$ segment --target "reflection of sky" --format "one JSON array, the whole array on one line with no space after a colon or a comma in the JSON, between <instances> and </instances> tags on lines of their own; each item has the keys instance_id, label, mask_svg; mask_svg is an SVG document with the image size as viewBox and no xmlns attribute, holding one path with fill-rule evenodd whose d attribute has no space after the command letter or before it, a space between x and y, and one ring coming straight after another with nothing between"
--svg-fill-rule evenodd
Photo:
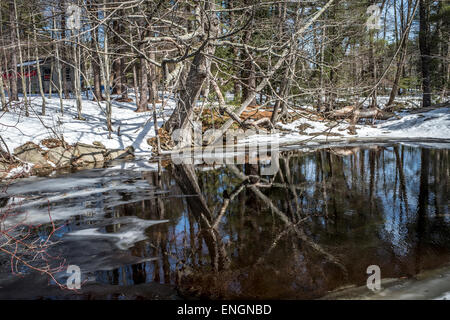
<instances>
[{"instance_id":1,"label":"reflection of sky","mask_svg":"<svg viewBox=\"0 0 450 320\"><path fill-rule=\"evenodd\" d=\"M408 149L404 150L405 159L403 169L405 176L405 186L409 212L406 210L404 202L400 201L400 178L397 167L395 155L391 147L389 150L384 153L385 163L385 169L377 169L378 175L381 170L384 170L383 180L378 179L377 196L381 200L384 214L384 228L387 233L380 233L384 240L392 243L392 248L397 254L402 255L406 254L408 250L408 241L405 237L407 232L405 223L409 222L409 216L413 208L416 208L416 198L411 195L416 193L416 190L411 190L416 184L419 178L416 168L420 165L420 152L415 151L410 153Z\"/></svg>"},{"instance_id":2,"label":"reflection of sky","mask_svg":"<svg viewBox=\"0 0 450 320\"><path fill-rule=\"evenodd\" d=\"M390 243L395 253L399 255L407 255L411 241L408 226L417 222L418 199L420 188L421 149L417 147L400 145L398 149L400 161L403 159L402 167L405 181L406 197L408 205L408 211L404 202L401 198L401 186L396 156L393 147L385 147L382 152L368 149L362 149L350 156L339 157L343 164L345 180L348 188L356 188L359 193L369 199L370 191L370 157L374 157L374 202L379 211L371 214L382 214L381 224L378 233L380 240ZM313 184L316 180L316 171L319 165L317 156L307 156L302 158L305 163L300 170L306 180ZM436 196L432 186L434 179L432 167L430 162L429 183L429 204L427 208L427 214L430 220L435 213L434 200ZM357 213L347 202L344 214L350 217ZM308 188L304 193L308 199L314 199L315 188ZM313 208L319 208L324 205L323 200L316 198L316 204ZM449 215L443 214L442 221L449 222ZM367 211L362 214L370 214L370 204L367 204ZM361 151L364 157L363 166L361 169ZM328 160L324 160L324 166L329 167ZM324 223L324 220L319 220L315 223ZM442 209L448 213L448 207ZM333 174L342 175L341 171ZM341 183L339 188L346 188ZM333 189L326 191L330 194ZM295 171L291 165L291 172ZM432 153L429 160L432 161Z\"/></svg>"},{"instance_id":3,"label":"reflection of sky","mask_svg":"<svg viewBox=\"0 0 450 320\"><path fill-rule=\"evenodd\" d=\"M400 199L400 184L395 153L392 147L372 151L366 149L351 156L340 157L345 171L333 173L339 176L343 173L348 187L354 189L355 193L368 199L370 182L370 152L375 158L375 202L380 212L371 213L375 216L381 213L381 221L376 220L376 231L381 241L390 244L396 255L407 255L409 248L409 224L415 223L420 185L421 153L420 148L398 146L399 153L403 158L403 168L406 184L406 193L409 208L406 212L405 204ZM88 188L105 188L113 185L115 189L97 193L93 192L80 198L61 199L52 203L51 212L66 208L67 214L57 221L57 226L62 226L55 234L54 240L64 239L66 233L82 229L98 227L101 232L106 232L105 225L121 227L112 221L105 223L105 219L114 219L120 217L117 203L124 201L123 196L130 196L130 205L134 210L127 214L137 214L140 201L149 195L143 192L143 179L130 182L140 187L127 193L118 191L120 184L118 180L111 182L107 177L101 181L91 179ZM326 202L315 194L322 189L314 187L318 175L321 176L318 157L313 155L291 158L290 169L295 184L307 181L309 186L302 195L292 201L300 201L305 211L321 210ZM202 189L212 209L222 203L221 196L225 190L232 191L237 185L225 167L220 167L213 173L205 171L205 176L200 175L202 182ZM176 208L169 227L168 238L175 238L178 252L190 246L190 228L186 199L181 207ZM112 271L97 271L96 276L99 282L112 283L115 278L120 285L133 284L133 264L127 264ZM221 238L225 243L235 239L238 235L225 229L225 226L231 225L237 210L235 199L228 209L228 214L221 219ZM147 282L153 281L155 270L155 261L141 263L145 271ZM351 221L352 217L358 214L369 214L369 204L366 212L359 212L350 203L346 203L345 221ZM431 219L434 213L433 202L435 196L433 187L429 187L429 204L427 213ZM80 187L76 188L71 184L69 189L63 189L44 195L62 194L87 187L80 180ZM30 207L35 214L48 215L46 204L39 207ZM48 224L39 229L39 237L45 240L50 229ZM160 282L164 281L163 265L160 260L158 265L161 277ZM442 214L447 214L441 220L450 223L447 206ZM170 265L173 269L176 263L175 257L169 256ZM359 168L361 152L364 152L363 169ZM325 227L328 222L324 219L315 221ZM198 224L193 222L194 233L198 235ZM146 243L145 256L152 256ZM431 170L429 183L434 183L434 178ZM328 188L328 197L334 192L333 188ZM169 210L171 202L169 197L166 202ZM208 250L204 245L202 249L206 256ZM329 164L325 158L323 163L327 168ZM127 179L129 176L121 176L119 180ZM346 188L344 184L339 184L338 188ZM148 185L147 193L154 187ZM172 179L168 185L175 184ZM360 173L364 172L364 181ZM351 226L345 226L352 231ZM114 229L108 232L118 232ZM262 230L265 226L259 226Z\"/></svg>"},{"instance_id":4,"label":"reflection of sky","mask_svg":"<svg viewBox=\"0 0 450 320\"><path fill-rule=\"evenodd\" d=\"M188 214L187 205L186 203L185 208L181 214L180 218L178 222L175 227L175 230L176 234L180 236L184 234L186 232L184 231L189 232L189 221ZM197 231L198 229L197 225L194 225L194 230Z\"/></svg>"}]
</instances>

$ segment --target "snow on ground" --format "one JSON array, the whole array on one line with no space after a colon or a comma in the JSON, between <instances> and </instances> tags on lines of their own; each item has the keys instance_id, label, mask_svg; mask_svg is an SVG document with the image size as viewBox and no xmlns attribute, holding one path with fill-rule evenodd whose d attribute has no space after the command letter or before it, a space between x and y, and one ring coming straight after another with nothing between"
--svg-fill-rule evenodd
<instances>
[{"instance_id":1,"label":"snow on ground","mask_svg":"<svg viewBox=\"0 0 450 320\"><path fill-rule=\"evenodd\" d=\"M351 135L348 131L349 123L342 121L336 121L332 127L326 122L314 121L302 118L288 124L278 124L281 128L292 131L287 134L279 134L279 144L288 143L293 141L297 142L327 139L327 134L329 134L328 139L337 139L356 138L360 139L369 138L386 138L393 139L397 138L420 139L450 139L450 108L440 108L425 113L409 114L403 112L397 114L400 118L392 118L388 120L378 120L375 124L359 125L356 126L356 135ZM302 134L298 132L298 126L306 124L311 126L304 130ZM336 134L339 136L332 136Z\"/></svg>"},{"instance_id":2,"label":"snow on ground","mask_svg":"<svg viewBox=\"0 0 450 320\"><path fill-rule=\"evenodd\" d=\"M98 103L91 100L83 99L82 114L86 120L75 120L77 114L76 101L72 99L64 100L64 117L60 112L59 99L55 94L52 99L46 99L46 116L41 116L41 96L31 96L30 116L26 118L23 111L18 109L0 114L0 133L11 152L17 147L29 141L37 143L46 138L53 138L57 135L62 135L67 143L72 144L77 142L90 143L97 141L102 143L109 149L123 149L128 146L134 146L136 156L144 156L151 154L151 147L147 143L147 138L154 136L154 132L152 112L135 113L135 103L113 102L112 107L112 116L113 132L110 140L108 136L105 118L105 102ZM169 116L174 102L168 99L165 110L165 117ZM163 122L162 116L157 120L160 126ZM160 104L156 106L160 110Z\"/></svg>"},{"instance_id":3,"label":"snow on ground","mask_svg":"<svg viewBox=\"0 0 450 320\"><path fill-rule=\"evenodd\" d=\"M97 141L102 143L108 148L118 148L122 149L128 146L133 146L137 157L145 157L151 155L151 147L147 143L147 139L154 136L152 112L134 113L136 107L134 103L112 102L112 116L113 132L110 140L108 136L105 118L105 102L99 103L87 99L83 100L82 116L87 120L76 120L76 103L74 99L64 100L64 117L59 111L59 100L56 95L51 99L46 99L47 103L46 116L41 116L41 97L36 95L31 97L30 117L25 117L23 110L18 109L0 114L0 134L7 144L10 151L26 142L31 141L38 143L43 139L62 135L68 143L73 144L77 142L90 143ZM394 118L384 121L378 121L374 124L356 125L356 135L351 135L348 131L349 124L344 121L338 121L333 124L323 121L313 121L305 118L301 118L289 124L279 124L279 127L289 131L281 132L269 136L261 134L249 137L245 142L255 142L259 143L276 142L280 145L284 144L316 142L328 140L345 140L349 138L381 138L400 139L405 138L412 139L417 138L450 139L450 108L440 108L425 113L411 114L403 112L398 114L399 118ZM176 102L168 98L164 113L158 113L158 127L170 116ZM310 126L300 134L298 126L306 124ZM420 105L416 97L411 97L411 105ZM405 97L400 97L399 101L410 101ZM388 97L379 97L381 103L384 99ZM162 108L159 103L156 108Z\"/></svg>"},{"instance_id":4,"label":"snow on ground","mask_svg":"<svg viewBox=\"0 0 450 320\"><path fill-rule=\"evenodd\" d=\"M378 123L373 126L369 124L367 125L357 125L357 137L402 137L435 138L450 138L450 108L441 108L424 113L416 114L411 114L401 115L400 119L391 119L383 121L377 121ZM300 119L289 124L281 126L287 129L294 129L305 122L313 127L308 129L307 128L306 133L321 132L325 131L328 132L337 133L349 136L346 130L349 124L343 121L335 127L331 129L326 126L326 122L320 122L310 121L306 119Z\"/></svg>"}]
</instances>

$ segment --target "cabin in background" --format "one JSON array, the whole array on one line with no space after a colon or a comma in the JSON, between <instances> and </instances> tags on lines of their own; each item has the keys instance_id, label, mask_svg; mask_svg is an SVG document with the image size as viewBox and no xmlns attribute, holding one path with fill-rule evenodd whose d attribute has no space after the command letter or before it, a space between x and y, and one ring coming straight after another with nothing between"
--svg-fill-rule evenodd
<instances>
[{"instance_id":1,"label":"cabin in background","mask_svg":"<svg viewBox=\"0 0 450 320\"><path fill-rule=\"evenodd\" d=\"M21 72L21 64L17 65L17 74L18 76L17 81L18 93L22 92L22 82L21 77L24 76L26 84L26 93L36 94L39 93L39 82L37 68L37 62L35 58L34 60L27 61L22 64L23 68L23 76ZM41 74L43 88L45 93L49 92L50 85L53 85L52 91L56 92L59 83L56 59L52 56L47 57L39 59L40 74ZM73 87L74 71L73 67L60 63L65 69L65 75L62 70L61 76L65 76L67 85L68 92L73 92L74 86ZM12 76L12 72L2 74L4 80L9 80ZM52 69L52 64L53 66L53 72Z\"/></svg>"}]
</instances>

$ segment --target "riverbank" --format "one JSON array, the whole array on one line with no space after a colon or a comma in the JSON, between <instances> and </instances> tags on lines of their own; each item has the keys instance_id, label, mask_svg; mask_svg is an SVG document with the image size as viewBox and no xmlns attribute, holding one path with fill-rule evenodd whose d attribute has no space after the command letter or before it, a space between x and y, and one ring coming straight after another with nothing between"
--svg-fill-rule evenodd
<instances>
[{"instance_id":1,"label":"riverbank","mask_svg":"<svg viewBox=\"0 0 450 320\"><path fill-rule=\"evenodd\" d=\"M386 279L381 281L381 290L375 291L371 291L365 286L355 287L338 290L327 295L322 298L327 300L331 299L360 300L428 300L432 299L437 300L450 300L450 266L446 266L438 269L424 271L408 279Z\"/></svg>"},{"instance_id":2,"label":"riverbank","mask_svg":"<svg viewBox=\"0 0 450 320\"><path fill-rule=\"evenodd\" d=\"M30 114L27 118L21 108L10 108L9 112L5 112L0 115L0 135L3 140L2 147L5 158L14 157L0 162L0 178L5 179L40 174L49 174L57 170L65 169L101 167L107 163L124 156L148 157L151 153L152 148L146 142L147 136L154 136L153 125L151 118L151 112L138 113L134 112L135 108L134 102L113 102L112 109L112 122L113 132L109 134L105 121L105 104L83 99L83 120L78 120L75 99L64 100L64 116L60 113L59 98L46 99L46 115L42 115L41 110L42 99L37 96L32 96L29 110ZM172 102L168 100L168 114L172 109ZM160 118L159 125L164 121ZM28 153L23 155L24 149Z\"/></svg>"},{"instance_id":3,"label":"riverbank","mask_svg":"<svg viewBox=\"0 0 450 320\"><path fill-rule=\"evenodd\" d=\"M46 116L41 115L41 97L31 96L30 117L25 117L23 110L18 108L0 114L0 132L5 159L12 155L16 158L11 162L0 166L0 177L4 179L37 174L33 171L50 172L60 168L59 164L46 158L50 150L44 142L50 140L63 141L65 145L75 147L80 144L93 148L97 144L109 152L116 151L133 150L133 155L141 159L149 158L152 154L152 147L148 142L149 138L155 137L154 123L152 112L135 113L135 102L112 102L112 133L108 132L105 121L105 104L85 99L82 112L84 120L77 120L76 100L70 99L64 100L64 116L60 112L59 99L55 97L51 99L46 99ZM365 124L359 124L353 129L347 120L331 121L317 117L299 116L292 112L294 121L287 123L278 122L271 133L255 134L240 142L246 144L275 143L280 146L295 145L315 146L332 142L350 143L356 141L402 140L406 139L436 141L448 141L450 134L450 107L422 111L410 107L417 104L417 98L411 98L415 103L403 110L395 113L395 117L387 120L378 120ZM15 150L28 145L34 144L44 158L36 169L36 163L26 161L18 162ZM175 101L167 98L164 110L157 115L158 126L161 126L170 115L175 105ZM62 155L69 155L71 148L57 151ZM405 106L408 98L403 98ZM160 102L156 107L161 110ZM386 100L380 97L380 103Z\"/></svg>"}]
</instances>

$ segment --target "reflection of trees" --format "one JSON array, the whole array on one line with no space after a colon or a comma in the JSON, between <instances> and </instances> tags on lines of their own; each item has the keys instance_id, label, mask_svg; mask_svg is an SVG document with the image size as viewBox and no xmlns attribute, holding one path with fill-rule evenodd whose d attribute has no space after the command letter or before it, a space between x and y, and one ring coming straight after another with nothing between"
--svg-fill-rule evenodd
<instances>
[{"instance_id":1,"label":"reflection of trees","mask_svg":"<svg viewBox=\"0 0 450 320\"><path fill-rule=\"evenodd\" d=\"M246 186L263 202L269 207L286 226L286 227L291 229L301 240L325 257L326 259L335 264L346 274L346 268L332 255L327 252L319 245L310 239L305 233L303 229L300 225L303 221L293 222L285 213L280 210L273 204L272 200L265 195L258 187L258 183L253 183ZM249 180L249 177L241 173L238 168L232 165L228 165L232 172L244 181ZM288 189L292 189L291 187Z\"/></svg>"},{"instance_id":2,"label":"reflection of trees","mask_svg":"<svg viewBox=\"0 0 450 320\"><path fill-rule=\"evenodd\" d=\"M422 253L423 247L423 240L425 229L427 210L429 198L429 185L428 187L429 179L429 149L423 148L421 151L420 179L420 186L418 199L417 218L417 244L416 251L417 249L416 260L416 272L420 272L420 261Z\"/></svg>"},{"instance_id":3,"label":"reflection of trees","mask_svg":"<svg viewBox=\"0 0 450 320\"><path fill-rule=\"evenodd\" d=\"M136 255L151 255L159 258L131 272L151 273L151 280L176 282L190 293L195 291L208 297L241 298L295 298L318 297L327 291L348 283L363 284L367 276L365 272L368 265L377 264L382 268L383 277L396 277L414 274L420 261L420 269L431 268L449 258L450 236L448 202L448 181L449 171L448 150L423 151L405 146L321 149L308 154L292 151L280 153L280 170L275 177L260 176L258 166L249 165L220 167L214 170L197 170L188 165L173 166L159 178L156 173L146 173L148 182L156 187L154 197L144 203L139 211L144 219L169 219L174 223L155 226L148 230L149 240L138 244L134 248ZM170 190L173 196L181 194L183 198L161 195L157 190ZM417 166L421 157L425 157L422 166Z\"/></svg>"},{"instance_id":4,"label":"reflection of trees","mask_svg":"<svg viewBox=\"0 0 450 320\"><path fill-rule=\"evenodd\" d=\"M448 181L450 165L448 155L448 150L431 150L423 147L420 151L420 160L419 177L416 214L411 222L408 231L409 237L414 240L414 246L412 251L415 261L414 272L420 272L426 269L432 268L439 264L448 262L446 258L430 256L430 252L441 252L444 248L448 249L450 229L449 221L450 215L448 204L449 185Z\"/></svg>"},{"instance_id":5,"label":"reflection of trees","mask_svg":"<svg viewBox=\"0 0 450 320\"><path fill-rule=\"evenodd\" d=\"M195 218L196 222L200 225L202 235L208 248L209 253L211 257L211 263L215 271L219 271L225 268L228 262L227 255L224 246L215 229L216 224L213 218L213 214L207 205L206 201L199 186L197 176L195 173L193 165L183 165L172 165L171 170L173 176L184 195L189 195L186 199L191 213Z\"/></svg>"},{"instance_id":6,"label":"reflection of trees","mask_svg":"<svg viewBox=\"0 0 450 320\"><path fill-rule=\"evenodd\" d=\"M409 268L413 263L413 251L404 246L404 253L396 252L384 227L387 222L400 230L393 230L403 235L403 229L412 230L408 215L412 190L408 189L408 180L411 176L405 172L405 154L410 158L417 154L416 149L395 146L391 148L378 147L364 148L323 149L307 155L290 151L280 154L280 170L275 178L260 177L254 168L242 169L232 165L216 171L201 173L203 182L208 181L207 177L214 181L218 180L216 175L238 177L233 182L233 187L227 190L214 225L222 235L228 235L234 241L229 246L231 265L227 278L230 283L239 279L240 292L256 290L257 282L270 284L274 293L287 281L310 289L319 286L329 289L344 283L343 278L348 271L352 283L362 283L365 279L365 268L371 264L379 264L387 276L400 276L415 273ZM442 169L442 161L435 161L432 168L439 176L431 187L441 192L434 199L442 204L442 194L445 189L442 179L447 180L448 172ZM275 276L279 284L258 276L262 272L275 272L285 270L286 274ZM218 198L212 189L208 191L205 200ZM230 194L239 194L234 202L229 199ZM433 151L441 157L448 151ZM289 273L288 268L297 269L297 274ZM420 198L417 204L425 205ZM276 256L282 261L273 261ZM324 262L328 262L328 267L324 267Z\"/></svg>"},{"instance_id":7,"label":"reflection of trees","mask_svg":"<svg viewBox=\"0 0 450 320\"><path fill-rule=\"evenodd\" d=\"M221 205L216 207L216 210L210 210L199 186L192 166L184 165L173 165L171 171L178 185L186 198L191 213L199 225L210 255L214 272L226 270L227 255L218 230L220 224L231 202L245 189L250 191L251 196L244 195L253 200L249 204L250 209L254 214L255 203L261 203L271 211L277 217L276 221L281 221L283 225L276 230L283 230L278 237L276 232L269 233L272 240L268 239L263 242L270 244L266 252L262 252L253 258L251 264L240 271L257 273L266 258L270 256L271 251L275 248L283 236L290 235L289 240L298 259L298 253L299 247L296 241L300 240L302 245L306 246L327 261L335 265L346 276L346 268L335 257L324 249L309 236L305 232L302 225L306 218L300 218L300 207L297 201L297 189L303 189L298 185L294 185L289 169L289 164L287 164L285 178L281 183L276 183L276 188L281 188L288 193L292 191L295 206L289 205L291 214L286 214L275 205L260 189L272 188L273 181L259 177L254 167L246 171L249 175L243 174L236 166L228 166L229 171L235 175L240 181L232 190L223 192L224 197ZM251 246L250 237L240 234L238 247L241 255L246 249L241 246ZM233 269L230 274L236 274L237 269ZM242 215L238 215L240 219L247 218ZM245 228L240 228L241 232L245 232ZM257 222L250 218L249 221ZM255 229L260 228L257 224ZM288 196L286 200L290 200Z\"/></svg>"},{"instance_id":8,"label":"reflection of trees","mask_svg":"<svg viewBox=\"0 0 450 320\"><path fill-rule=\"evenodd\" d=\"M136 257L136 261L142 260L146 261L124 266L110 271L100 272L100 278L110 282L112 284L138 284L153 281L164 283L171 283L175 278L172 273L173 269L170 260L171 252L177 252L176 243L173 239L169 239L169 234L175 234L173 225L163 223L149 228L146 232L148 240L140 241L135 244L130 250L131 255ZM167 219L176 222L179 220L184 208L183 199L170 197L170 194L176 193L172 177L166 174L161 176L156 172L151 171L142 173L142 177L136 177L146 180L151 187L143 193L139 192L133 193L123 192L119 193L120 199L124 204L118 205L113 208L112 212L107 212L107 216L121 217L126 216L135 216L141 219L148 220L163 220ZM106 232L115 232L120 231L121 224L114 224L106 227Z\"/></svg>"}]
</instances>

